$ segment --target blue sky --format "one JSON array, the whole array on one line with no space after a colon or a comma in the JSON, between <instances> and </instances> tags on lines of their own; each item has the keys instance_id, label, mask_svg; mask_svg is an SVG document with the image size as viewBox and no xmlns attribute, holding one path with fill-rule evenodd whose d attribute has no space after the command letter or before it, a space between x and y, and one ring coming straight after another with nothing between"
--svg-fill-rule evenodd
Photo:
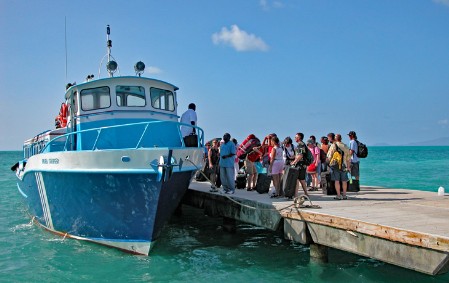
<instances>
[{"instance_id":1,"label":"blue sky","mask_svg":"<svg viewBox=\"0 0 449 283\"><path fill-rule=\"evenodd\" d=\"M99 64L106 52L106 25L111 24L112 54L118 62L121 75L132 75L135 62L142 60L147 66L147 76L170 82L178 86L179 116L191 101L197 104L198 124L205 130L207 139L229 133L240 141L252 132L261 137L273 131L283 138L300 131L307 135L323 136L330 132L346 134L351 130L357 131L360 140L372 145L380 143L399 144L449 137L449 0L346 0L310 0L180 1L24 1L0 0L0 146L0 150L19 150L24 140L53 127L67 82L83 82L88 74L98 75ZM65 18L67 25L67 77L64 26Z\"/></svg>"}]
</instances>

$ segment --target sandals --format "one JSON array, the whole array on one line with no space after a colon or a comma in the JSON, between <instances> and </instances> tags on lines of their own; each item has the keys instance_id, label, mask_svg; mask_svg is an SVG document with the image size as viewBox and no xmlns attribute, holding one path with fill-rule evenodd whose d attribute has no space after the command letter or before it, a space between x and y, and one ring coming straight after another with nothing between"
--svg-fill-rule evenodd
<instances>
[{"instance_id":1,"label":"sandals","mask_svg":"<svg viewBox=\"0 0 449 283\"><path fill-rule=\"evenodd\" d=\"M346 200L349 198L345 195L338 195L340 196L335 196L334 199L337 200Z\"/></svg>"},{"instance_id":2,"label":"sandals","mask_svg":"<svg viewBox=\"0 0 449 283\"><path fill-rule=\"evenodd\" d=\"M311 187L307 190L310 191L318 191L318 188L314 187Z\"/></svg>"},{"instance_id":3,"label":"sandals","mask_svg":"<svg viewBox=\"0 0 449 283\"><path fill-rule=\"evenodd\" d=\"M249 187L248 186L247 191L253 191L255 189L251 187Z\"/></svg>"}]
</instances>

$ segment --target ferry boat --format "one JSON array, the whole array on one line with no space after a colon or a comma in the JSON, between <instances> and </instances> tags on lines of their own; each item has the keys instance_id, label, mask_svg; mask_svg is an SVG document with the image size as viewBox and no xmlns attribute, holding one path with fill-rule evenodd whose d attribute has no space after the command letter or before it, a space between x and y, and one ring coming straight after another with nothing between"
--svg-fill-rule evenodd
<instances>
[{"instance_id":1,"label":"ferry boat","mask_svg":"<svg viewBox=\"0 0 449 283\"><path fill-rule=\"evenodd\" d=\"M24 142L22 159L11 168L17 175L17 187L33 220L46 229L64 237L88 241L120 249L131 253L147 255L160 235L162 229L179 204L197 169L202 167L204 146L204 133L201 128L178 122L177 105L177 87L167 82L141 76L146 65L139 61L135 66L136 76L114 76L119 67L111 54L110 26L107 26L107 52L100 65L100 70L106 55L108 76L104 78L93 79L94 75L89 75L86 82L66 86L65 99L55 120L56 128L43 132ZM194 127L196 134L192 139L184 139L181 133L181 127ZM193 144L186 141L194 140Z\"/></svg>"}]
</instances>

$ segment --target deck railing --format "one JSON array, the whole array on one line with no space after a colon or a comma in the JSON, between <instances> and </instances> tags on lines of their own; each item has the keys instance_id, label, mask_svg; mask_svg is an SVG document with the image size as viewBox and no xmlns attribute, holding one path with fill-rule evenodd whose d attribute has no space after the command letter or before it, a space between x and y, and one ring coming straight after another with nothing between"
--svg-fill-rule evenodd
<instances>
[{"instance_id":1,"label":"deck railing","mask_svg":"<svg viewBox=\"0 0 449 283\"><path fill-rule=\"evenodd\" d=\"M195 128L198 137L198 147L204 146L204 131L200 128L195 126L172 121L151 121L149 122L143 122L108 126L76 131L59 136L49 141L41 151L42 152L75 151L86 150L123 149L153 148L156 147L186 147L179 127L183 126ZM34 146L33 142L30 146Z\"/></svg>"}]
</instances>

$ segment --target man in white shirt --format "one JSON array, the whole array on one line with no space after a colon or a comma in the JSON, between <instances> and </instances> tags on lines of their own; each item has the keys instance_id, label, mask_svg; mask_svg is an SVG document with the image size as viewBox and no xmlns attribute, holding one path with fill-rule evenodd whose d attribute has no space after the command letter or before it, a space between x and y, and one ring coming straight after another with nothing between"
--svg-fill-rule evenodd
<instances>
[{"instance_id":1,"label":"man in white shirt","mask_svg":"<svg viewBox=\"0 0 449 283\"><path fill-rule=\"evenodd\" d=\"M197 115L195 111L196 110L196 106L194 103L190 103L187 111L183 113L181 117L180 122L186 124L190 124L194 126L196 126L197 122ZM196 132L195 128L193 127L185 126L181 126L181 133L183 137L189 136L191 134L195 134Z\"/></svg>"}]
</instances>

